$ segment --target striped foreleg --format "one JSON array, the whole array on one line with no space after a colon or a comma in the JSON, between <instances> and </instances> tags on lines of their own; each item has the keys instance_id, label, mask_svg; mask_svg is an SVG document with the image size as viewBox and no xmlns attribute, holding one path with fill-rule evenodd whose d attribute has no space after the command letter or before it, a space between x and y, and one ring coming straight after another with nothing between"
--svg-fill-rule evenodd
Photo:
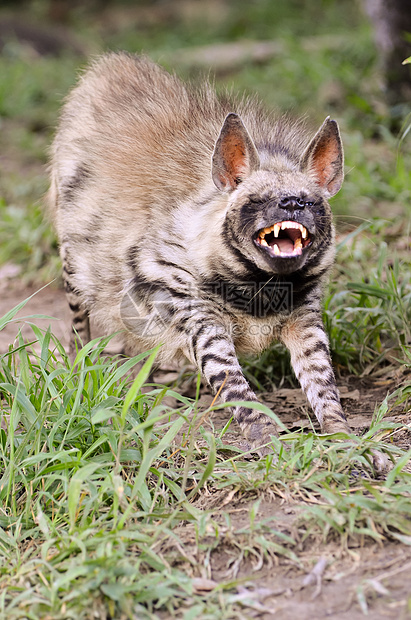
<instances>
[{"instance_id":1,"label":"striped foreleg","mask_svg":"<svg viewBox=\"0 0 411 620\"><path fill-rule=\"evenodd\" d=\"M234 345L227 328L220 323L213 322L206 318L197 321L195 326L191 332L191 356L205 378L210 385L214 393L219 393L221 398L224 402L241 401L252 401L257 402L257 398L244 376L237 358ZM241 406L233 408L233 414L244 435L254 448L259 448L259 454L266 454L270 449L261 447L269 443L272 435L277 435L276 426L268 416L256 410Z\"/></svg>"},{"instance_id":2,"label":"striped foreleg","mask_svg":"<svg viewBox=\"0 0 411 620\"><path fill-rule=\"evenodd\" d=\"M291 363L297 377L320 424L322 433L351 432L342 409L331 361L328 338L325 331L320 314L316 312L309 312L304 315L290 320L283 329L281 335L282 340L289 350L291 355Z\"/></svg>"}]
</instances>

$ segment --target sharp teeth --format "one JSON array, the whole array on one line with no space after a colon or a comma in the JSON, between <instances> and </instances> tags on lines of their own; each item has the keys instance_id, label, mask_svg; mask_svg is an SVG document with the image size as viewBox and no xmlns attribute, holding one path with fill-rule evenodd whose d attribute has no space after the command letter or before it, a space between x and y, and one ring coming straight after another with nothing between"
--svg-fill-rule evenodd
<instances>
[{"instance_id":1,"label":"sharp teeth","mask_svg":"<svg viewBox=\"0 0 411 620\"><path fill-rule=\"evenodd\" d=\"M281 224L281 230L290 229L298 228L299 226L300 225L296 222L290 221L283 221Z\"/></svg>"},{"instance_id":2,"label":"sharp teeth","mask_svg":"<svg viewBox=\"0 0 411 620\"><path fill-rule=\"evenodd\" d=\"M275 238L278 238L281 230L293 229L297 229L301 232L302 240L306 240L308 237L308 232L306 228L301 224L297 222L289 221L285 221L274 224L270 227L265 228L259 232L259 238L261 245L268 246L267 242L265 240L265 236L273 232ZM281 253L277 245L274 245L274 253L278 255ZM296 247L301 247L301 240L298 238Z\"/></svg>"},{"instance_id":3,"label":"sharp teeth","mask_svg":"<svg viewBox=\"0 0 411 620\"><path fill-rule=\"evenodd\" d=\"M294 245L294 250L303 248L302 247L302 241L300 237L299 237L295 240Z\"/></svg>"},{"instance_id":4,"label":"sharp teeth","mask_svg":"<svg viewBox=\"0 0 411 620\"><path fill-rule=\"evenodd\" d=\"M279 248L277 244L274 244L273 249L274 254L276 255L280 255L281 253Z\"/></svg>"}]
</instances>

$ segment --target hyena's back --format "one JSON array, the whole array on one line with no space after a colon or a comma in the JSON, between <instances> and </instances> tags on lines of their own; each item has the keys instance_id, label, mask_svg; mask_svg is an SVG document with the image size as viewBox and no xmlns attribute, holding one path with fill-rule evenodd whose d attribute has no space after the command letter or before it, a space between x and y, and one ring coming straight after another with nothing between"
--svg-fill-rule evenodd
<instances>
[{"instance_id":1,"label":"hyena's back","mask_svg":"<svg viewBox=\"0 0 411 620\"><path fill-rule=\"evenodd\" d=\"M188 92L183 83L147 59L122 53L105 56L89 69L69 97L63 112L55 144L53 169L57 172L59 187L63 189L65 182L70 188L77 180L79 165L92 182L94 172L107 180L107 188L111 186L113 195L120 192L123 199L129 197L134 212L137 199L140 210L166 198L166 204L186 197L187 193L196 191L203 181L209 181L207 173L215 139L225 115L224 107L217 101L211 89L204 88L200 93ZM122 205L122 210L127 209L127 204Z\"/></svg>"},{"instance_id":2,"label":"hyena's back","mask_svg":"<svg viewBox=\"0 0 411 620\"><path fill-rule=\"evenodd\" d=\"M189 94L181 82L147 59L121 53L106 55L90 67L67 99L53 146L51 168L51 185L48 200L60 242L65 284L71 309L75 312L82 301L74 326L84 342L89 338L88 325L82 326L82 310L92 311L109 332L124 328L119 313L125 286L132 276L127 253L140 242L155 243L156 218L161 226L170 210L211 180L207 172L219 119L224 118L224 111L207 88L197 97ZM207 110L206 114L201 113L200 106Z\"/></svg>"},{"instance_id":3,"label":"hyena's back","mask_svg":"<svg viewBox=\"0 0 411 620\"><path fill-rule=\"evenodd\" d=\"M300 122L295 125L285 122L275 123L265 115L256 102L245 100L233 101L228 98L219 99L207 84L199 89L192 89L147 59L119 53L104 56L87 71L67 100L54 146L53 169L60 192L66 190L68 197L78 189L86 189L86 179L92 187L95 173L108 180L105 189L111 187L113 197L119 193L130 202L121 205L122 212L130 207L135 215L136 199L140 210L154 208L153 202L165 207L196 193L205 187L214 188L210 176L210 162L215 142L225 116L234 109L240 114L250 130L256 144L276 144L278 149L287 148L287 157L298 162L306 137Z\"/></svg>"}]
</instances>

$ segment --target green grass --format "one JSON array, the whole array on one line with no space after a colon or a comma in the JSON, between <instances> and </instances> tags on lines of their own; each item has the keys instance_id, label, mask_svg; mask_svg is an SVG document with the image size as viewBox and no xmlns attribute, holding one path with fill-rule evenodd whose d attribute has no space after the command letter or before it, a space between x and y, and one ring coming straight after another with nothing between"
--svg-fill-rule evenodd
<instances>
[{"instance_id":1,"label":"green grass","mask_svg":"<svg viewBox=\"0 0 411 620\"><path fill-rule=\"evenodd\" d=\"M98 21L94 8L83 3L71 10L69 26L92 52L110 48L147 52L184 76L199 77L190 67L174 65L173 52L194 46L248 39L278 41L279 53L264 64L247 63L216 79L217 87L257 93L269 107L309 116L314 129L330 113L341 125L346 157L346 178L342 191L331 201L339 234L336 266L325 296L324 318L329 333L334 362L339 373L398 378L375 411L370 430L361 436L320 437L310 432L285 432L274 441L278 462L270 456L258 461L226 443L227 428L213 428L212 411L203 412L195 400L182 396L179 381L173 388L146 383L155 352L141 355L142 369L134 380L129 373L138 358L124 362L102 355L107 340L95 341L78 353L76 366L69 365L63 346L52 333L32 326L32 338L26 341L20 336L0 358L0 618L185 618L250 618L254 604L240 590L255 567L279 559L292 567L308 570L306 546L334 540L344 551L352 541L411 544L410 452L395 444L404 427L387 419L396 408L409 413L411 356L411 275L410 260L411 148L408 110L401 107L404 128L381 98L377 57L369 26L350 0L310 3L261 0L223 3L192 3L192 12L184 13L183 3L159 3L153 7L117 2L106 11L125 10L121 28L103 11ZM0 56L0 116L2 169L0 177L0 263L18 263L24 281L42 285L61 274L55 237L42 211L42 198L47 188L47 153L62 100L86 59L72 56L35 58L13 41ZM247 377L259 390L294 382L287 352L277 344L257 359L243 360ZM377 447L390 458L394 466L385 480L375 480L371 451ZM271 512L261 505L268 498L290 502L297 513L287 520L274 505ZM37 0L26 15L47 23L47 1ZM357 595L361 610L367 613L371 584L359 583ZM230 508L237 503L249 508L241 522ZM0 320L0 330L14 318L14 310ZM225 566L217 570L216 558L227 557ZM204 579L216 576L216 581L204 587Z\"/></svg>"},{"instance_id":2,"label":"green grass","mask_svg":"<svg viewBox=\"0 0 411 620\"><path fill-rule=\"evenodd\" d=\"M367 237L359 235L342 241L340 245L340 261L337 268L338 274L337 284L332 285L325 304L325 321L337 362L353 371L360 370L368 374L379 365L392 362L395 355L405 358L411 341L411 273L406 262L391 254L388 243L382 240L387 222L375 220L363 227L368 233Z\"/></svg>"}]
</instances>

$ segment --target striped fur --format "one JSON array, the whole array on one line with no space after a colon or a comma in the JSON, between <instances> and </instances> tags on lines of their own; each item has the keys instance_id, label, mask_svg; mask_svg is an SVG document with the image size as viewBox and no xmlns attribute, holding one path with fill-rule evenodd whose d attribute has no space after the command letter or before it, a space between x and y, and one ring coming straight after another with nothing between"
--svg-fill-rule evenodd
<instances>
[{"instance_id":1,"label":"striped fur","mask_svg":"<svg viewBox=\"0 0 411 620\"><path fill-rule=\"evenodd\" d=\"M132 354L162 342L159 361L186 357L197 365L212 388L224 401L257 400L244 377L236 354L261 351L277 338L290 349L293 367L324 432L349 431L342 411L331 364L327 337L321 319L322 286L334 259L334 232L327 198L339 191L343 176L343 153L336 123L327 119L312 139L302 123L268 116L255 101L216 97L209 84L196 91L146 59L121 53L105 55L90 67L66 101L53 147L49 201L60 242L65 286L73 318L72 356L76 349L76 335L84 343L90 339L89 313L110 333L122 330L127 351ZM241 406L233 412L246 437L256 448L264 445L276 431L269 417ZM283 255L276 255L270 227L285 221L277 248Z\"/></svg>"}]
</instances>

